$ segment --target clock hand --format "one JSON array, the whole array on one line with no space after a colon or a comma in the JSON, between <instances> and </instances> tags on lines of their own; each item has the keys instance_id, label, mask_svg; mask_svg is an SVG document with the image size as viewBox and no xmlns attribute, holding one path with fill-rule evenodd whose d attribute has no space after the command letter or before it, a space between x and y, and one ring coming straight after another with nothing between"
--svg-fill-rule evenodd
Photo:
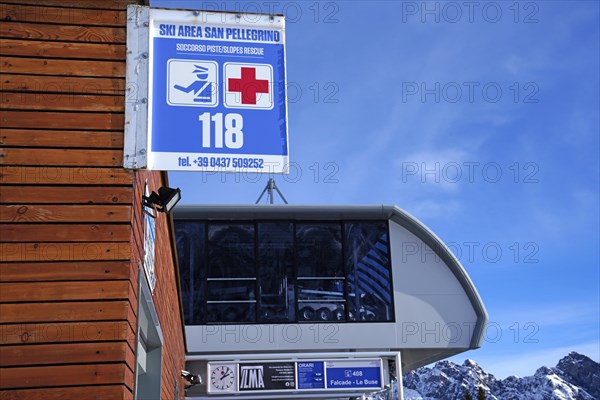
<instances>
[{"instance_id":1,"label":"clock hand","mask_svg":"<svg viewBox=\"0 0 600 400\"><path fill-rule=\"evenodd\" d=\"M225 375L221 376L220 380L222 380L226 377L230 375L232 371L228 371Z\"/></svg>"}]
</instances>

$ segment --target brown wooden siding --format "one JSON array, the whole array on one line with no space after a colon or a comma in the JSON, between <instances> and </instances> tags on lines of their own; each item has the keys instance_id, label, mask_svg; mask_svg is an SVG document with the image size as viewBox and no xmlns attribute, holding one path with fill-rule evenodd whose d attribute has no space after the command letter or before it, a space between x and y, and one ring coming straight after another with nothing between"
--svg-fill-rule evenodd
<instances>
[{"instance_id":1,"label":"brown wooden siding","mask_svg":"<svg viewBox=\"0 0 600 400\"><path fill-rule=\"evenodd\" d=\"M138 264L143 258L143 214L141 202L145 181L152 191L167 183L166 174L155 172L132 172L122 168L125 89L126 6L136 0L0 0L0 230L0 399L7 399L132 399L134 391L137 312ZM162 389L161 399L174 399L176 384L183 399L183 382L178 372L184 367L185 349L172 226L169 218L162 213L157 220L156 266L157 284L153 297L164 336Z\"/></svg>"},{"instance_id":2,"label":"brown wooden siding","mask_svg":"<svg viewBox=\"0 0 600 400\"><path fill-rule=\"evenodd\" d=\"M157 267L156 274L156 287L153 298L157 312L161 317L161 326L165 344L163 351L163 382L175 382L179 380L180 369L173 368L174 365L179 365L184 362L185 346L182 338L184 333L180 328L183 323L183 318L179 294L179 280L176 263L176 259L165 252L157 253L155 263ZM166 178L160 175L143 172L137 172L135 176L135 183L134 204L141 202L146 180L151 191L167 183ZM143 213L139 207L134 214L132 226L132 251L134 255L133 259L143 259ZM167 243L174 234L171 220L159 215L156 226L156 249L171 245ZM161 399L174 399L174 383L162 384ZM137 276L137 263L131 263L131 276ZM183 395L183 382L179 390L180 395ZM132 278L132 285L137 289Z\"/></svg>"}]
</instances>

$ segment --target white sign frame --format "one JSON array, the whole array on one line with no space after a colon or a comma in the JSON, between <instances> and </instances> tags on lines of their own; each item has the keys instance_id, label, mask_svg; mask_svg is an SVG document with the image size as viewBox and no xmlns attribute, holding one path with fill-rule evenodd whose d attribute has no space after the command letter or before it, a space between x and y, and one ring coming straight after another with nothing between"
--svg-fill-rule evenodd
<instances>
[{"instance_id":1,"label":"white sign frame","mask_svg":"<svg viewBox=\"0 0 600 400\"><path fill-rule=\"evenodd\" d=\"M285 60L285 16L279 15L160 9L132 5L128 7L127 34L127 66L126 71L127 87L125 113L125 140L123 164L125 168L176 171L265 173L289 173L289 156L287 86ZM215 99L203 105L195 88L198 104L182 101L172 102L169 93L162 102L163 93L171 79L169 68L163 71L164 57L169 61L182 57L200 64L218 61L218 65ZM252 82L270 83L264 89L272 102L264 106L258 101L256 91L253 96L255 106L232 106L229 100L232 94L227 90L236 90L241 97L246 96L244 90L254 87ZM257 74L251 83L239 78L239 86L233 89L226 83L238 79L236 74L228 78L226 66L235 64L248 71L263 65L271 67L270 78L258 78ZM216 28L230 30L226 37L179 37L179 29L162 31L164 26L205 30ZM173 50L190 44L222 49L209 54L209 50L187 53ZM245 50L242 55L230 53L236 48ZM250 35L257 32L269 33L273 36ZM263 52L262 58L253 54L250 50ZM159 43L162 47L162 51L154 50ZM184 90L178 83L178 90Z\"/></svg>"}]
</instances>

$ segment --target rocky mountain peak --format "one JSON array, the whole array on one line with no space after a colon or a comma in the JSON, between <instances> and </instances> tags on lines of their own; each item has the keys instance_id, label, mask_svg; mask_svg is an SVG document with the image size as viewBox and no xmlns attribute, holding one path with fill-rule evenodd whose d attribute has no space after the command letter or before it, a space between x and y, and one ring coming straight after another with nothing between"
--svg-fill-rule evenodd
<instances>
[{"instance_id":1,"label":"rocky mountain peak","mask_svg":"<svg viewBox=\"0 0 600 400\"><path fill-rule=\"evenodd\" d=\"M588 357L576 352L572 352L560 360L555 368L557 373L561 378L578 386L586 390L591 395L600 400L600 365Z\"/></svg>"},{"instance_id":2,"label":"rocky mountain peak","mask_svg":"<svg viewBox=\"0 0 600 400\"><path fill-rule=\"evenodd\" d=\"M482 369L474 360L468 359L461 365L448 361L440 361L430 368L425 367L412 371L404 376L405 400L433 400L462 399L468 390L475 399L480 386L484 391L488 400L600 400L600 364L583 355L575 352L571 352L559 361L556 367L550 368L542 365L532 376L522 378L511 376L503 380L499 380Z\"/></svg>"}]
</instances>

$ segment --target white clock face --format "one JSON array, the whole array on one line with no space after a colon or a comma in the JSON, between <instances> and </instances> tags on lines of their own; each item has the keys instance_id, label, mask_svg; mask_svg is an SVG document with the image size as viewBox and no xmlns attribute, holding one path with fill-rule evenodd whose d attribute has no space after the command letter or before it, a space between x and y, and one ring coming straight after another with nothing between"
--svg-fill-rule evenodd
<instances>
[{"instance_id":1,"label":"white clock face","mask_svg":"<svg viewBox=\"0 0 600 400\"><path fill-rule=\"evenodd\" d=\"M227 390L232 388L235 382L235 375L234 370L229 366L225 365L221 365L213 368L211 374L211 383L212 387L218 390Z\"/></svg>"}]
</instances>

